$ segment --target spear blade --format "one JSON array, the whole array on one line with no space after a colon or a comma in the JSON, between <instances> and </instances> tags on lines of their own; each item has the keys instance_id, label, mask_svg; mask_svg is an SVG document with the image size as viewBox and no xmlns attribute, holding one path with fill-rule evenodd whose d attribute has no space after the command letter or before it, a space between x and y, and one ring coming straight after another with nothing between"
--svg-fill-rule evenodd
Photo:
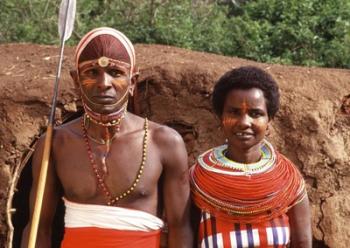
<instances>
[{"instance_id":1,"label":"spear blade","mask_svg":"<svg viewBox=\"0 0 350 248\"><path fill-rule=\"evenodd\" d=\"M60 37L61 40L65 41L69 39L73 31L75 18L76 8L76 0L63 0L60 5L59 13L58 26L58 30Z\"/></svg>"}]
</instances>

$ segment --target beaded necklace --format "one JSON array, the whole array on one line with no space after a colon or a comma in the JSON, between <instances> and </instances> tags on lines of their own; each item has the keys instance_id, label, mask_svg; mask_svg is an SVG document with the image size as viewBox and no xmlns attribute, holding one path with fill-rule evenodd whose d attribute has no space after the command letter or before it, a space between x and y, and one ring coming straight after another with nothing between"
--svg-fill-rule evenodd
<instances>
[{"instance_id":1,"label":"beaded necklace","mask_svg":"<svg viewBox=\"0 0 350 248\"><path fill-rule=\"evenodd\" d=\"M206 152L199 156L198 161L200 165L211 171L231 175L244 175L249 176L253 174L260 173L270 169L275 163L276 156L274 150L272 146L268 141L264 140L260 148L261 157L259 161L254 163L245 164L236 162L230 159L225 156L228 146L227 144L216 147L209 150L212 152Z\"/></svg>"},{"instance_id":2,"label":"beaded necklace","mask_svg":"<svg viewBox=\"0 0 350 248\"><path fill-rule=\"evenodd\" d=\"M101 173L93 157L93 154L87 133L87 131L84 125L84 120L82 123L83 134L87 150L91 166L97 181L97 184L104 194L107 201L107 205L115 205L122 199L126 197L133 192L138 184L143 173L144 168L147 156L146 150L147 152L148 130L148 120L146 117L144 125L144 133L142 153L142 157L139 169L134 181L130 187L123 192L116 196L113 196L110 190L104 181L105 177L105 173Z\"/></svg>"},{"instance_id":3,"label":"beaded necklace","mask_svg":"<svg viewBox=\"0 0 350 248\"><path fill-rule=\"evenodd\" d=\"M117 127L117 131L119 131L120 127L121 120L125 117L127 110L127 102L122 106L121 110L116 113L114 113L113 119L105 122L98 120L97 115L97 114L92 111L85 105L84 106L85 111L84 118L84 122L87 120L91 121L96 124L99 125L106 127L111 127L115 126ZM99 117L100 117L101 120L101 114Z\"/></svg>"},{"instance_id":4,"label":"beaded necklace","mask_svg":"<svg viewBox=\"0 0 350 248\"><path fill-rule=\"evenodd\" d=\"M284 213L292 206L298 203L306 196L305 183L300 173L294 165L282 155L274 152L273 148L270 144L265 142L265 144L261 149L266 149L262 153L263 162L259 161L256 163L244 165L227 159L223 155L224 147L218 147L211 149L200 156L196 164L190 170L191 189L194 202L201 209L215 216L242 223L253 223L268 220ZM247 177L245 166L250 166L249 173L249 177Z\"/></svg>"},{"instance_id":5,"label":"beaded necklace","mask_svg":"<svg viewBox=\"0 0 350 248\"><path fill-rule=\"evenodd\" d=\"M85 130L89 125L89 123L90 121L98 125L100 125L104 127L106 132L106 140L98 140L87 133L87 137L96 143L103 145L107 145L107 150L109 150L109 146L112 141L117 135L120 130L121 119L122 120L125 116L126 112L126 108L125 110L121 116L119 118L108 125L104 124L102 124L98 122L92 118L86 113L84 115L83 119L84 123L83 123ZM108 133L108 129L109 127L113 127L115 128L115 132L111 138Z\"/></svg>"}]
</instances>

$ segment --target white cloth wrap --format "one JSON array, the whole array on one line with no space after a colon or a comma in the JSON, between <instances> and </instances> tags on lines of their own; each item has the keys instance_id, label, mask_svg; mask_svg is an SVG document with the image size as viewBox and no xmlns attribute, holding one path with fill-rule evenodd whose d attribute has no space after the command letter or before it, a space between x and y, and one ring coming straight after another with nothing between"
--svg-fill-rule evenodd
<instances>
[{"instance_id":1,"label":"white cloth wrap","mask_svg":"<svg viewBox=\"0 0 350 248\"><path fill-rule=\"evenodd\" d=\"M69 228L92 227L121 230L140 231L152 231L161 229L164 225L164 222L159 218L153 215L143 211L111 206L75 203L63 198L66 207L65 216L65 227Z\"/></svg>"}]
</instances>

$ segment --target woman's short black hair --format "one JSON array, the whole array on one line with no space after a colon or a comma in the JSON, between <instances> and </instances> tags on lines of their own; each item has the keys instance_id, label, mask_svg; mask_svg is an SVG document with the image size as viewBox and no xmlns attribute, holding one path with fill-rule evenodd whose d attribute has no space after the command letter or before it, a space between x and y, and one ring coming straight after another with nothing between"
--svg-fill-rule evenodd
<instances>
[{"instance_id":1,"label":"woman's short black hair","mask_svg":"<svg viewBox=\"0 0 350 248\"><path fill-rule=\"evenodd\" d=\"M224 104L226 100L226 97L229 92L234 89L246 89L257 88L262 90L266 101L268 115L269 119L273 119L279 108L279 88L276 81L272 77L269 73L257 67L253 66L244 66L237 68L233 69L225 73L217 82L214 88L212 96L212 103L215 113L220 117L222 116Z\"/></svg>"}]
</instances>

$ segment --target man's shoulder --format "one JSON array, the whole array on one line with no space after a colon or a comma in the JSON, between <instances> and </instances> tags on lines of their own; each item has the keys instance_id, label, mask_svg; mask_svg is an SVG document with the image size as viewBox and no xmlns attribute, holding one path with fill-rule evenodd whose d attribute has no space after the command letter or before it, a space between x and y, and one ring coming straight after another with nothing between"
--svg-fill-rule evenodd
<instances>
[{"instance_id":1,"label":"man's shoulder","mask_svg":"<svg viewBox=\"0 0 350 248\"><path fill-rule=\"evenodd\" d=\"M152 139L158 146L163 147L172 147L182 145L184 144L183 140L180 134L174 129L168 126L160 124L155 122L149 121L149 128L152 135Z\"/></svg>"},{"instance_id":2,"label":"man's shoulder","mask_svg":"<svg viewBox=\"0 0 350 248\"><path fill-rule=\"evenodd\" d=\"M152 140L159 142L171 142L182 141L182 138L180 134L174 129L168 126L152 121L147 118L148 126L148 130ZM141 129L141 125L144 126L146 120L147 119L140 116L138 116L134 114L129 114L131 118L129 119L135 124L134 126L137 130Z\"/></svg>"},{"instance_id":3,"label":"man's shoulder","mask_svg":"<svg viewBox=\"0 0 350 248\"><path fill-rule=\"evenodd\" d=\"M52 151L54 155L56 153L58 149L62 149L66 144L75 143L71 141L76 141L79 134L79 130L77 125L78 119L77 119L67 123L66 123L62 125L54 127L54 129L52 135ZM46 142L47 132L44 132L39 138L36 143L35 146L35 154L41 154Z\"/></svg>"},{"instance_id":4,"label":"man's shoulder","mask_svg":"<svg viewBox=\"0 0 350 248\"><path fill-rule=\"evenodd\" d=\"M53 136L54 140L58 141L59 140L63 138L65 138L81 136L82 129L81 128L81 118L78 118L63 124L54 128L54 132Z\"/></svg>"},{"instance_id":5,"label":"man's shoulder","mask_svg":"<svg viewBox=\"0 0 350 248\"><path fill-rule=\"evenodd\" d=\"M76 129L80 127L81 127L81 123L82 117L78 117L78 118L72 120L68 122L67 122L55 127L55 131L57 131L62 132Z\"/></svg>"},{"instance_id":6,"label":"man's shoulder","mask_svg":"<svg viewBox=\"0 0 350 248\"><path fill-rule=\"evenodd\" d=\"M77 123L78 124L80 118L78 118L71 121L58 126L55 126L53 132L53 139L55 139L61 137L64 135L76 133L79 131L78 127ZM39 138L39 142L44 142L47 132L43 132Z\"/></svg>"}]
</instances>

